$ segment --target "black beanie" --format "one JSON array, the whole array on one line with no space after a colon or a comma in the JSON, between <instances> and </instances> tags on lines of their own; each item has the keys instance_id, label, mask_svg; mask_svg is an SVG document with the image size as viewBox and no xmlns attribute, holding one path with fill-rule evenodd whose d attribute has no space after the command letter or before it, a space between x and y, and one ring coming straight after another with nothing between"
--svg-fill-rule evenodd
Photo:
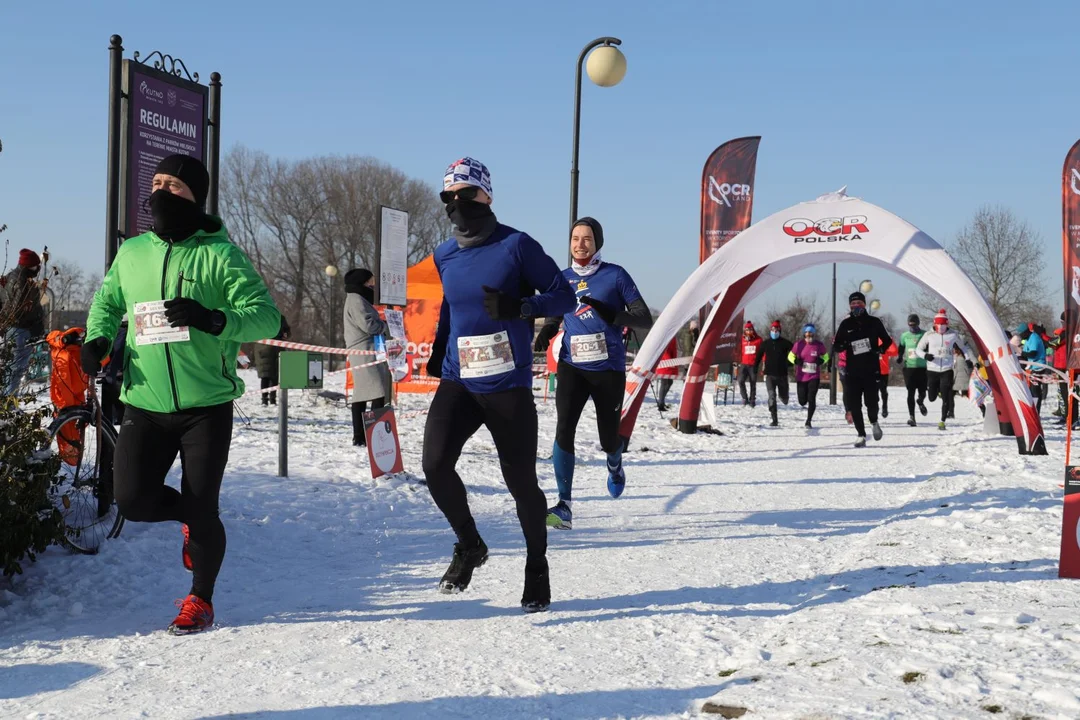
<instances>
[{"instance_id":1,"label":"black beanie","mask_svg":"<svg viewBox=\"0 0 1080 720\"><path fill-rule=\"evenodd\" d=\"M918 315L913 313L908 316L907 321L909 324L913 323L918 325L920 321Z\"/></svg>"},{"instance_id":2,"label":"black beanie","mask_svg":"<svg viewBox=\"0 0 1080 720\"><path fill-rule=\"evenodd\" d=\"M855 291L849 295L849 304L857 300L861 301L865 304L865 295L859 291Z\"/></svg>"},{"instance_id":3,"label":"black beanie","mask_svg":"<svg viewBox=\"0 0 1080 720\"><path fill-rule=\"evenodd\" d=\"M370 270L361 268L354 268L346 273L344 277L344 283L347 288L352 287L358 288L363 286L374 276Z\"/></svg>"},{"instance_id":4,"label":"black beanie","mask_svg":"<svg viewBox=\"0 0 1080 720\"><path fill-rule=\"evenodd\" d=\"M593 232L596 249L597 253L600 251L604 243L603 229L600 223L596 220L590 217L583 217L574 223L574 227L585 225L591 228Z\"/></svg>"},{"instance_id":5,"label":"black beanie","mask_svg":"<svg viewBox=\"0 0 1080 720\"><path fill-rule=\"evenodd\" d=\"M155 174L166 174L179 178L190 188L195 200L195 204L201 208L205 206L209 187L209 177L206 167L196 158L180 154L174 154L162 159L155 168Z\"/></svg>"}]
</instances>

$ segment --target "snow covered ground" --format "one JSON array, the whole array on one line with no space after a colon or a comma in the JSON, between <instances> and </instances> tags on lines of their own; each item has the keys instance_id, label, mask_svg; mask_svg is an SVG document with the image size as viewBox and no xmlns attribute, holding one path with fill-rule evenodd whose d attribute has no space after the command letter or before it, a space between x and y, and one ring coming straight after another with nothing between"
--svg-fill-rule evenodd
<instances>
[{"instance_id":1,"label":"snow covered ground","mask_svg":"<svg viewBox=\"0 0 1080 720\"><path fill-rule=\"evenodd\" d=\"M242 402L253 422L238 422L221 504L230 544L215 599L219 628L181 639L163 632L188 587L177 526L131 524L95 558L51 550L12 583L0 583L0 718L370 718L393 717L577 718L698 716L706 702L747 709L746 718L1080 718L1080 583L1056 579L1061 517L1062 432L1048 429L1049 458L1019 457L1013 439L983 435L977 411L963 401L948 432L935 429L936 403L922 426L908 429L899 390L882 440L859 452L838 408L819 407L816 434L806 435L799 407L781 408L781 429L768 429L766 408L717 407L725 437L678 434L646 404L628 459L628 490L619 501L608 497L591 408L585 412L579 436L574 530L550 532L553 604L549 613L526 617L519 609L525 551L510 497L502 485L489 436L482 430L466 448L459 467L492 558L462 596L441 596L436 590L454 539L423 485L404 479L372 481L365 457L352 449L347 409L293 394L289 479L276 478L275 416L249 398ZM423 415L426 398L406 397L400 422L406 469L419 474ZM548 455L555 427L554 402L539 403L542 455ZM550 463L539 462L542 485L555 498Z\"/></svg>"}]
</instances>

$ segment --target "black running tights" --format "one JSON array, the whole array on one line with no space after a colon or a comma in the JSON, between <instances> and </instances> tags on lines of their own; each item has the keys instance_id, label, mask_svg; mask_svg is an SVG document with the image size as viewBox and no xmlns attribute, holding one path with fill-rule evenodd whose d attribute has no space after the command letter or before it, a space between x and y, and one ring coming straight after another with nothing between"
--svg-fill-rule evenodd
<instances>
[{"instance_id":1,"label":"black running tights","mask_svg":"<svg viewBox=\"0 0 1080 720\"><path fill-rule=\"evenodd\" d=\"M422 466L432 498L445 516L462 544L474 545L479 537L468 503L466 489L455 467L466 441L483 425L487 427L495 444L504 481L515 501L518 518L525 538L528 561L538 561L546 556L547 538L546 518L547 508L545 496L538 483L536 465L538 419L530 388L518 388L487 394L472 394L460 383L444 380L439 386L431 403L425 427Z\"/></svg>"},{"instance_id":2,"label":"black running tights","mask_svg":"<svg viewBox=\"0 0 1080 720\"><path fill-rule=\"evenodd\" d=\"M190 531L189 551L193 565L193 579L190 593L211 603L216 579L222 563L226 546L225 530L218 513L219 492L230 449L233 420L233 406L230 402L209 407L184 410L176 413L157 413L130 406L126 409L116 448L114 472L115 497L120 511L129 521L142 522L176 521L187 524ZM166 476L179 453L182 471L179 491L165 484Z\"/></svg>"}]
</instances>

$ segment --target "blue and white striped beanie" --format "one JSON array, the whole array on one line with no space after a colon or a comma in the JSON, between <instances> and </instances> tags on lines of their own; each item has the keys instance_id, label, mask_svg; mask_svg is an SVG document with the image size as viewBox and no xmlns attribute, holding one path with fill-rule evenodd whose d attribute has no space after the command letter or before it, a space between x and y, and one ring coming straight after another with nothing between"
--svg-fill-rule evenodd
<instances>
[{"instance_id":1,"label":"blue and white striped beanie","mask_svg":"<svg viewBox=\"0 0 1080 720\"><path fill-rule=\"evenodd\" d=\"M463 183L476 186L484 190L488 195L493 197L491 179L489 171L484 164L470 157L464 157L450 164L444 175L444 190L454 185Z\"/></svg>"}]
</instances>

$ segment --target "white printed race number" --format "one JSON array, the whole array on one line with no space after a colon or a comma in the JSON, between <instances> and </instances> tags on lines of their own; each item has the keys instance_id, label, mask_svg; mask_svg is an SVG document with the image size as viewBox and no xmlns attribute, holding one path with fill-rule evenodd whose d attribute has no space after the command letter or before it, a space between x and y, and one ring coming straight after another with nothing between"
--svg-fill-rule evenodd
<instances>
[{"instance_id":1,"label":"white printed race number","mask_svg":"<svg viewBox=\"0 0 1080 720\"><path fill-rule=\"evenodd\" d=\"M583 335L574 335L570 337L571 360L575 363L597 362L609 359L605 333Z\"/></svg>"},{"instance_id":2,"label":"white printed race number","mask_svg":"<svg viewBox=\"0 0 1080 720\"><path fill-rule=\"evenodd\" d=\"M916 359L917 357L916 350L914 349L909 349L906 353L906 357L909 359Z\"/></svg>"},{"instance_id":3,"label":"white printed race number","mask_svg":"<svg viewBox=\"0 0 1080 720\"><path fill-rule=\"evenodd\" d=\"M745 351L747 354L754 355L756 354L757 346L755 345L745 345Z\"/></svg>"},{"instance_id":4,"label":"white printed race number","mask_svg":"<svg viewBox=\"0 0 1080 720\"><path fill-rule=\"evenodd\" d=\"M134 324L136 346L189 341L190 337L189 329L185 326L177 327L171 327L165 313L164 301L136 302L134 306Z\"/></svg>"},{"instance_id":5,"label":"white printed race number","mask_svg":"<svg viewBox=\"0 0 1080 720\"><path fill-rule=\"evenodd\" d=\"M870 351L870 340L865 338L857 339L852 342L852 348L853 354L858 355L864 354Z\"/></svg>"},{"instance_id":6,"label":"white printed race number","mask_svg":"<svg viewBox=\"0 0 1080 720\"><path fill-rule=\"evenodd\" d=\"M818 367L817 363L813 362L804 362L802 366L802 372L805 374L816 374L818 371Z\"/></svg>"},{"instance_id":7,"label":"white printed race number","mask_svg":"<svg viewBox=\"0 0 1080 720\"><path fill-rule=\"evenodd\" d=\"M511 372L516 368L508 334L503 331L492 335L459 337L457 341L460 375L462 379L488 377Z\"/></svg>"}]
</instances>

